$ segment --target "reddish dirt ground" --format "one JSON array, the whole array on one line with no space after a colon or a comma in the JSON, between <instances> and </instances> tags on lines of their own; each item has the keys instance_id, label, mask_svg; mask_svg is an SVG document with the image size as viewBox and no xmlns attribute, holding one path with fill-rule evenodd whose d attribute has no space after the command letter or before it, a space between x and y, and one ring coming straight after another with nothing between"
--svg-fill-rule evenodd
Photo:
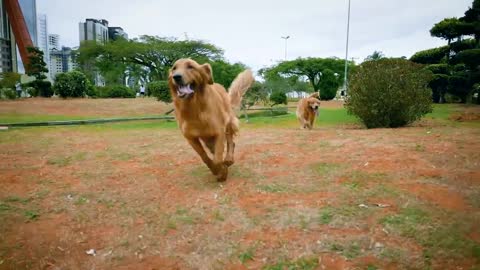
<instances>
[{"instance_id":1,"label":"reddish dirt ground","mask_svg":"<svg viewBox=\"0 0 480 270\"><path fill-rule=\"evenodd\" d=\"M176 129L144 126L135 127L118 124L97 126L15 129L0 134L0 220L0 269L283 269L295 264L300 269L473 269L480 266L480 181L478 177L480 154L480 130L478 125L429 123L428 127L418 126L396 129L365 130L358 127L321 127L309 132L292 128L252 128L244 124L236 147L236 164L231 167L229 180L218 184ZM96 256L86 255L88 249L95 249Z\"/></svg>"}]
</instances>

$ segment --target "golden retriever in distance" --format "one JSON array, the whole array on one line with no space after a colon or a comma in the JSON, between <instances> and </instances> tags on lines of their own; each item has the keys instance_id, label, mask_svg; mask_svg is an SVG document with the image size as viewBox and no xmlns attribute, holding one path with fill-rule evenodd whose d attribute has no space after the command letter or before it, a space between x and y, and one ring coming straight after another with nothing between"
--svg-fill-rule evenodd
<instances>
[{"instance_id":1,"label":"golden retriever in distance","mask_svg":"<svg viewBox=\"0 0 480 270\"><path fill-rule=\"evenodd\" d=\"M298 103L296 114L299 121L302 129L307 129L312 130L315 120L319 113L320 100L319 99L319 94L316 92L305 98L301 99Z\"/></svg>"}]
</instances>

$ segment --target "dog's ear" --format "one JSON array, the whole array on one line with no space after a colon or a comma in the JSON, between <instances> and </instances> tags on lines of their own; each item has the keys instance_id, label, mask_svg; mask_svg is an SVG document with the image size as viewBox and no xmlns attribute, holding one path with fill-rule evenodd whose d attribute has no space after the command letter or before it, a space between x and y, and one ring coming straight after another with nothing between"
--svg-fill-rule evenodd
<instances>
[{"instance_id":1,"label":"dog's ear","mask_svg":"<svg viewBox=\"0 0 480 270\"><path fill-rule=\"evenodd\" d=\"M213 84L214 83L213 78L212 69L210 65L211 64L206 63L206 64L201 65L201 67L205 74L207 79L207 83L209 84Z\"/></svg>"}]
</instances>

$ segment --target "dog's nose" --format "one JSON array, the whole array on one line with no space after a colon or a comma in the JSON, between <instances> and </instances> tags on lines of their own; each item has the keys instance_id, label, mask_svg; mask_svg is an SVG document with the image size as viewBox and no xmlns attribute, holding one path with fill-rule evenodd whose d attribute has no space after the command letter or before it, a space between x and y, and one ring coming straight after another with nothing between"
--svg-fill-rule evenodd
<instances>
[{"instance_id":1,"label":"dog's nose","mask_svg":"<svg viewBox=\"0 0 480 270\"><path fill-rule=\"evenodd\" d=\"M173 75L173 77L174 81L178 83L182 82L182 75L178 74L177 74Z\"/></svg>"},{"instance_id":2,"label":"dog's nose","mask_svg":"<svg viewBox=\"0 0 480 270\"><path fill-rule=\"evenodd\" d=\"M315 106L315 109L318 109L318 106Z\"/></svg>"}]
</instances>

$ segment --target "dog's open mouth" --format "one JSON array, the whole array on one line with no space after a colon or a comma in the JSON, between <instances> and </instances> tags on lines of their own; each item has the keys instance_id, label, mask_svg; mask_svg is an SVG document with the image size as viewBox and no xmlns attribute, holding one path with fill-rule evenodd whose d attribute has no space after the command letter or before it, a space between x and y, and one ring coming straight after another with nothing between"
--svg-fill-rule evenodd
<instances>
[{"instance_id":1,"label":"dog's open mouth","mask_svg":"<svg viewBox=\"0 0 480 270\"><path fill-rule=\"evenodd\" d=\"M313 109L316 116L320 115L319 114L319 109L317 108L315 108Z\"/></svg>"},{"instance_id":2,"label":"dog's open mouth","mask_svg":"<svg viewBox=\"0 0 480 270\"><path fill-rule=\"evenodd\" d=\"M191 84L187 84L189 85L179 85L177 89L177 91L178 97L183 98L187 98L191 96L194 92L194 90Z\"/></svg>"}]
</instances>

